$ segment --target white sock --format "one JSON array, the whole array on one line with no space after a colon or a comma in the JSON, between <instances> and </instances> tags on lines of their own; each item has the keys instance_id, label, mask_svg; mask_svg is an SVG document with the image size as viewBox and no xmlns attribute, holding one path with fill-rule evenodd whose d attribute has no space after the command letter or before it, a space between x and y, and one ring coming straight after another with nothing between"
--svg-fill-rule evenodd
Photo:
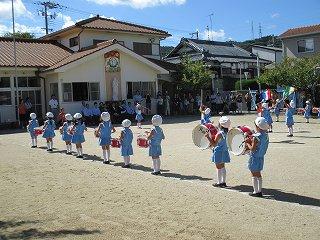
<instances>
[{"instance_id":1,"label":"white sock","mask_svg":"<svg viewBox=\"0 0 320 240\"><path fill-rule=\"evenodd\" d=\"M129 165L130 163L130 156L124 156L123 159L124 159L124 163L125 165Z\"/></svg>"},{"instance_id":2,"label":"white sock","mask_svg":"<svg viewBox=\"0 0 320 240\"><path fill-rule=\"evenodd\" d=\"M32 146L35 146L34 140L35 139L31 138L31 142Z\"/></svg>"},{"instance_id":3,"label":"white sock","mask_svg":"<svg viewBox=\"0 0 320 240\"><path fill-rule=\"evenodd\" d=\"M259 177L258 180L258 192L262 192L262 177Z\"/></svg>"},{"instance_id":4,"label":"white sock","mask_svg":"<svg viewBox=\"0 0 320 240\"><path fill-rule=\"evenodd\" d=\"M259 192L258 189L258 178L256 177L252 177L253 191L254 189L253 193L258 193Z\"/></svg>"},{"instance_id":5,"label":"white sock","mask_svg":"<svg viewBox=\"0 0 320 240\"><path fill-rule=\"evenodd\" d=\"M76 148L77 150L77 155L80 156L80 148Z\"/></svg>"},{"instance_id":6,"label":"white sock","mask_svg":"<svg viewBox=\"0 0 320 240\"><path fill-rule=\"evenodd\" d=\"M50 149L53 149L53 141L51 141L50 144Z\"/></svg>"},{"instance_id":7,"label":"white sock","mask_svg":"<svg viewBox=\"0 0 320 240\"><path fill-rule=\"evenodd\" d=\"M222 169L217 169L217 182L218 184L222 183Z\"/></svg>"},{"instance_id":8,"label":"white sock","mask_svg":"<svg viewBox=\"0 0 320 240\"><path fill-rule=\"evenodd\" d=\"M292 135L293 135L293 128L291 126L289 129L289 134Z\"/></svg>"},{"instance_id":9,"label":"white sock","mask_svg":"<svg viewBox=\"0 0 320 240\"><path fill-rule=\"evenodd\" d=\"M82 147L80 148L79 149L80 156L84 155L83 154L83 150Z\"/></svg>"},{"instance_id":10,"label":"white sock","mask_svg":"<svg viewBox=\"0 0 320 240\"><path fill-rule=\"evenodd\" d=\"M68 154L70 152L69 147L70 149L70 145L66 145L66 149Z\"/></svg>"},{"instance_id":11,"label":"white sock","mask_svg":"<svg viewBox=\"0 0 320 240\"><path fill-rule=\"evenodd\" d=\"M37 145L37 138L35 136L34 141L36 147Z\"/></svg>"},{"instance_id":12,"label":"white sock","mask_svg":"<svg viewBox=\"0 0 320 240\"><path fill-rule=\"evenodd\" d=\"M103 154L103 161L106 162L107 161L106 150L102 150Z\"/></svg>"},{"instance_id":13,"label":"white sock","mask_svg":"<svg viewBox=\"0 0 320 240\"><path fill-rule=\"evenodd\" d=\"M51 142L47 142L47 149L50 149L51 144L49 143Z\"/></svg>"},{"instance_id":14,"label":"white sock","mask_svg":"<svg viewBox=\"0 0 320 240\"><path fill-rule=\"evenodd\" d=\"M69 151L71 154L72 150L72 146L73 145L69 144Z\"/></svg>"},{"instance_id":15,"label":"white sock","mask_svg":"<svg viewBox=\"0 0 320 240\"><path fill-rule=\"evenodd\" d=\"M222 183L226 183L226 168L225 167L221 169L222 171L222 176L221 177Z\"/></svg>"},{"instance_id":16,"label":"white sock","mask_svg":"<svg viewBox=\"0 0 320 240\"><path fill-rule=\"evenodd\" d=\"M153 166L154 172L157 172L157 159L152 158L154 159L152 159L153 162Z\"/></svg>"},{"instance_id":17,"label":"white sock","mask_svg":"<svg viewBox=\"0 0 320 240\"><path fill-rule=\"evenodd\" d=\"M106 157L107 161L110 161L110 157L111 153L110 155L110 149L105 150L107 151L107 153Z\"/></svg>"},{"instance_id":18,"label":"white sock","mask_svg":"<svg viewBox=\"0 0 320 240\"><path fill-rule=\"evenodd\" d=\"M157 168L158 173L160 170L161 163L160 158L157 158L156 160Z\"/></svg>"}]
</instances>

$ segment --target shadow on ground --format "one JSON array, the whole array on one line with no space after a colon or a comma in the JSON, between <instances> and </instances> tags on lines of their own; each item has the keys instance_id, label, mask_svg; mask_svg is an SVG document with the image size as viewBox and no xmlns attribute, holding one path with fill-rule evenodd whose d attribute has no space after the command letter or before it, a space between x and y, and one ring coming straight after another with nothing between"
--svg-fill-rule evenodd
<instances>
[{"instance_id":1,"label":"shadow on ground","mask_svg":"<svg viewBox=\"0 0 320 240\"><path fill-rule=\"evenodd\" d=\"M269 188L269 189L264 188L263 190L263 194L268 195L265 198L283 202L296 203L302 205L307 205L311 206L320 207L320 199L299 195L298 194L285 192L281 190L277 189L273 189ZM229 188L241 192L252 192L252 186L244 185L240 185L231 187Z\"/></svg>"},{"instance_id":2,"label":"shadow on ground","mask_svg":"<svg viewBox=\"0 0 320 240\"><path fill-rule=\"evenodd\" d=\"M305 144L305 143L294 141L296 140L284 140L280 141L273 141L269 143L273 143L288 144Z\"/></svg>"}]
</instances>

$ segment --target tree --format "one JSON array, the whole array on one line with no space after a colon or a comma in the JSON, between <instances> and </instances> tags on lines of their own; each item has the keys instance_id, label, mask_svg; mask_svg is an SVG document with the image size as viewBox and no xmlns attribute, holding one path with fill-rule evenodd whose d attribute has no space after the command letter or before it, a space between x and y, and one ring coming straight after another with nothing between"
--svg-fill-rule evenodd
<instances>
[{"instance_id":1,"label":"tree","mask_svg":"<svg viewBox=\"0 0 320 240\"><path fill-rule=\"evenodd\" d=\"M189 58L191 57L184 56L183 58L182 56L180 75L180 81L178 85L183 89L188 90L198 90L206 88L210 86L212 77L211 78L211 73L205 66L202 61L193 61Z\"/></svg>"},{"instance_id":2,"label":"tree","mask_svg":"<svg viewBox=\"0 0 320 240\"><path fill-rule=\"evenodd\" d=\"M25 32L21 32L19 31L15 33L15 37L17 38L26 39L34 39L35 37L35 35L31 33ZM3 37L8 37L12 38L13 37L13 33L8 32L4 34Z\"/></svg>"}]
</instances>

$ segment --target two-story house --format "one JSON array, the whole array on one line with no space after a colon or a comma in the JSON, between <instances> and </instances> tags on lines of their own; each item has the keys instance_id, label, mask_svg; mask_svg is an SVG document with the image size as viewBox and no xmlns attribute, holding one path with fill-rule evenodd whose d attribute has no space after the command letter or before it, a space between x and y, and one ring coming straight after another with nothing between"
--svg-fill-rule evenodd
<instances>
[{"instance_id":1,"label":"two-story house","mask_svg":"<svg viewBox=\"0 0 320 240\"><path fill-rule=\"evenodd\" d=\"M309 26L289 29L278 37L282 40L283 46L283 54L284 58L289 57L295 57L299 58L304 57L309 57L314 55L320 52L320 24L316 25Z\"/></svg>"},{"instance_id":2,"label":"two-story house","mask_svg":"<svg viewBox=\"0 0 320 240\"><path fill-rule=\"evenodd\" d=\"M47 104L52 94L57 96L61 107L65 108L66 112L74 113L80 110L81 101L87 101L91 106L93 102L108 101L118 101L131 98L138 90L143 97L148 93L152 96L152 112L156 111L156 94L171 79L167 76L173 67L160 61L160 41L170 35L165 31L135 24L102 18L98 16L78 22L74 25L47 35L39 39L28 40L16 39L16 55L17 71L15 71L14 46L12 38L0 38L0 123L16 121L17 117L17 99L30 97L33 104L33 110L41 117L49 109ZM18 86L16 87L14 75L17 75Z\"/></svg>"},{"instance_id":3,"label":"two-story house","mask_svg":"<svg viewBox=\"0 0 320 240\"><path fill-rule=\"evenodd\" d=\"M282 61L283 57L282 51L283 52L282 48L272 47L270 46L254 45L253 44L251 52L255 55L260 57L261 58L269 61L273 63L279 63Z\"/></svg>"}]
</instances>

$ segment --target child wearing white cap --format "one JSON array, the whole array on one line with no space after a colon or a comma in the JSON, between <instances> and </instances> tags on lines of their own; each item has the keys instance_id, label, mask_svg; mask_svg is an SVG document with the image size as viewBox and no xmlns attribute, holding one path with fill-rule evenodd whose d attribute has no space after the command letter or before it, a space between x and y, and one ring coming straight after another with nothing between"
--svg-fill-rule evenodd
<instances>
[{"instance_id":1,"label":"child wearing white cap","mask_svg":"<svg viewBox=\"0 0 320 240\"><path fill-rule=\"evenodd\" d=\"M39 127L39 124L37 118L36 120L37 116L36 113L31 113L30 116L31 120L30 120L28 125L27 127L27 131L29 132L31 139L32 148L36 148L37 146L37 135L35 133L35 128Z\"/></svg>"},{"instance_id":2,"label":"child wearing white cap","mask_svg":"<svg viewBox=\"0 0 320 240\"><path fill-rule=\"evenodd\" d=\"M120 137L121 145L121 156L123 157L124 161L123 169L124 168L129 168L131 167L130 162L130 155L133 155L133 150L132 146L133 134L130 128L131 124L131 121L128 119L126 119L122 121L123 131L122 129Z\"/></svg>"},{"instance_id":3,"label":"child wearing white cap","mask_svg":"<svg viewBox=\"0 0 320 240\"><path fill-rule=\"evenodd\" d=\"M211 109L207 107L203 106L200 106L199 110L201 114L201 124L211 123L210 117Z\"/></svg>"},{"instance_id":4,"label":"child wearing white cap","mask_svg":"<svg viewBox=\"0 0 320 240\"><path fill-rule=\"evenodd\" d=\"M309 119L311 116L312 107L310 101L306 101L305 111L304 114L304 118L306 119L306 123L309 123Z\"/></svg>"},{"instance_id":5,"label":"child wearing white cap","mask_svg":"<svg viewBox=\"0 0 320 240\"><path fill-rule=\"evenodd\" d=\"M212 162L215 163L216 167L217 175L217 183L213 184L213 186L222 188L227 187L226 180L226 172L225 163L229 163L230 161L230 156L228 151L227 142L226 140L227 134L231 125L231 122L229 118L225 116L224 116L219 119L219 126L220 130L213 139L207 132L206 136L209 141L211 146L215 148L213 148Z\"/></svg>"},{"instance_id":6,"label":"child wearing white cap","mask_svg":"<svg viewBox=\"0 0 320 240\"><path fill-rule=\"evenodd\" d=\"M110 164L110 151L111 137L111 133L115 132L116 131L114 127L112 125L110 118L110 114L107 112L102 112L100 118L101 116L101 122L99 125L97 130L96 130L99 136L99 145L101 146L103 153L103 163L106 164Z\"/></svg>"},{"instance_id":7,"label":"child wearing white cap","mask_svg":"<svg viewBox=\"0 0 320 240\"><path fill-rule=\"evenodd\" d=\"M150 144L149 147L149 155L152 159L153 163L153 167L154 171L151 173L154 175L159 175L161 174L160 167L161 163L160 158L161 154L162 156L161 141L165 139L165 137L162 129L160 126L162 123L162 117L159 115L154 115L152 118L152 123L154 127L152 129L147 138L148 139Z\"/></svg>"},{"instance_id":8,"label":"child wearing white cap","mask_svg":"<svg viewBox=\"0 0 320 240\"><path fill-rule=\"evenodd\" d=\"M289 134L286 136L291 137L293 137L293 129L294 121L293 117L294 113L294 107L295 105L293 100L290 101L290 104L288 99L287 101L286 99L285 104L286 107L285 118L286 116L285 120L286 126L287 124Z\"/></svg>"},{"instance_id":9,"label":"child wearing white cap","mask_svg":"<svg viewBox=\"0 0 320 240\"><path fill-rule=\"evenodd\" d=\"M143 120L142 111L142 107L138 102L136 105L136 115L135 119L137 122L137 127L141 129L141 121Z\"/></svg>"},{"instance_id":10,"label":"child wearing white cap","mask_svg":"<svg viewBox=\"0 0 320 240\"><path fill-rule=\"evenodd\" d=\"M55 136L54 129L55 131L56 125L54 119L53 121L54 116L52 112L47 112L46 116L47 118L47 119L44 124L43 129L43 138L46 138L47 144L47 151L48 151L52 152L53 144L53 139Z\"/></svg>"},{"instance_id":11,"label":"child wearing white cap","mask_svg":"<svg viewBox=\"0 0 320 240\"><path fill-rule=\"evenodd\" d=\"M72 133L72 137L71 142L76 145L77 153L77 158L83 158L83 152L82 143L84 143L85 142L84 131L87 131L87 128L85 124L82 120L82 114L80 113L76 113L74 116L75 122L70 131Z\"/></svg>"},{"instance_id":12,"label":"child wearing white cap","mask_svg":"<svg viewBox=\"0 0 320 240\"><path fill-rule=\"evenodd\" d=\"M258 197L262 197L262 179L261 172L263 169L264 161L264 157L268 148L269 143L269 139L267 131L269 126L265 118L259 117L254 121L257 133L253 134L253 138L251 142L247 140L246 143L247 148L250 150L249 156L248 167L252 175L253 193L248 194L251 196Z\"/></svg>"},{"instance_id":13,"label":"child wearing white cap","mask_svg":"<svg viewBox=\"0 0 320 240\"><path fill-rule=\"evenodd\" d=\"M269 110L268 102L267 104L266 102L262 104L261 118L262 117L264 117L269 125L269 132L272 132L272 125L273 121L272 117L270 113L270 108Z\"/></svg>"},{"instance_id":14,"label":"child wearing white cap","mask_svg":"<svg viewBox=\"0 0 320 240\"><path fill-rule=\"evenodd\" d=\"M62 139L65 142L66 146L66 154L71 155L72 153L72 143L71 145L72 136L69 132L69 130L72 126L72 122L73 118L71 114L67 113L65 116L66 121L63 124L60 128L60 131Z\"/></svg>"}]
</instances>

